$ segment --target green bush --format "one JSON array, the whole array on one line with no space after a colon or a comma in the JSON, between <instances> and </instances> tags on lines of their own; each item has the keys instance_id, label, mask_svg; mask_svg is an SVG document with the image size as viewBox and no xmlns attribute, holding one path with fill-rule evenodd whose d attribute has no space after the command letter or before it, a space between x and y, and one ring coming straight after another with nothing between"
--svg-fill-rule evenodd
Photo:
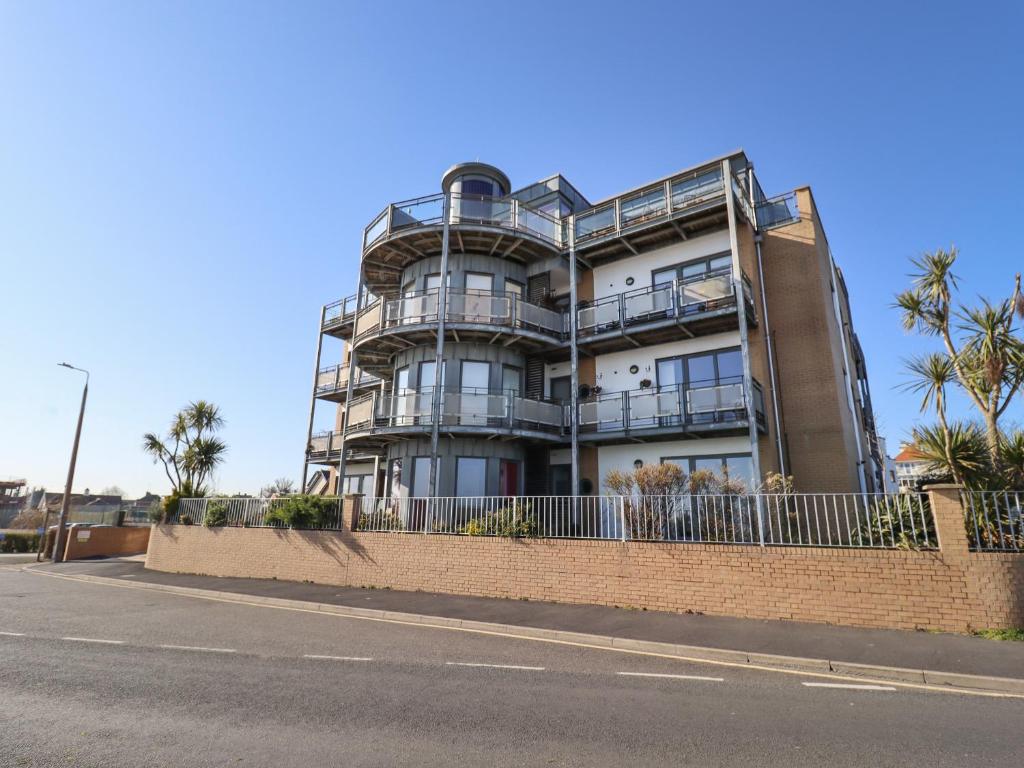
<instances>
[{"instance_id":1,"label":"green bush","mask_svg":"<svg viewBox=\"0 0 1024 768\"><path fill-rule=\"evenodd\" d=\"M212 501L208 503L203 523L207 527L222 527L227 524L228 510L227 504L221 501Z\"/></svg>"},{"instance_id":2,"label":"green bush","mask_svg":"<svg viewBox=\"0 0 1024 768\"><path fill-rule=\"evenodd\" d=\"M0 553L33 553L38 551L40 537L38 533L34 532L8 532L4 535L4 539L0 543Z\"/></svg>"},{"instance_id":3,"label":"green bush","mask_svg":"<svg viewBox=\"0 0 1024 768\"><path fill-rule=\"evenodd\" d=\"M504 537L535 537L539 534L536 520L530 513L530 504L520 504L515 506L504 508L483 516L471 519L457 529L459 533L472 536L494 535Z\"/></svg>"},{"instance_id":4,"label":"green bush","mask_svg":"<svg viewBox=\"0 0 1024 768\"><path fill-rule=\"evenodd\" d=\"M391 510L385 510L380 512L361 512L356 525L356 530L393 531L405 531L405 526L398 514Z\"/></svg>"},{"instance_id":5,"label":"green bush","mask_svg":"<svg viewBox=\"0 0 1024 768\"><path fill-rule=\"evenodd\" d=\"M294 528L314 529L333 528L337 526L339 513L339 499L330 497L295 495L273 505L265 514L264 523L271 526L283 526Z\"/></svg>"}]
</instances>

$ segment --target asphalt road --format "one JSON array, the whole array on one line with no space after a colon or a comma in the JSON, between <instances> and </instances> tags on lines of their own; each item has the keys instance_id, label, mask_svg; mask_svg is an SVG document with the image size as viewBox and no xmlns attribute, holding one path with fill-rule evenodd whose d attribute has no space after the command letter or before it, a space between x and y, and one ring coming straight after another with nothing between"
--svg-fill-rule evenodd
<instances>
[{"instance_id":1,"label":"asphalt road","mask_svg":"<svg viewBox=\"0 0 1024 768\"><path fill-rule=\"evenodd\" d=\"M855 685L841 680L767 672L502 637L244 605L77 582L6 569L0 570L0 766L274 766L364 765L717 766L908 766L1021 765L1024 700L931 692L894 685L891 690L820 686Z\"/></svg>"}]
</instances>

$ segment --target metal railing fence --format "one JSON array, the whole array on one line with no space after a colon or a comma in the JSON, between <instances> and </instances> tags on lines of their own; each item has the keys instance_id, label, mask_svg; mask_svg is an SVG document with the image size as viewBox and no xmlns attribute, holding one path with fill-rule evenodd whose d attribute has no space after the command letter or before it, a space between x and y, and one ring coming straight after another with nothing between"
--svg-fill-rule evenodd
<instances>
[{"instance_id":1,"label":"metal railing fence","mask_svg":"<svg viewBox=\"0 0 1024 768\"><path fill-rule=\"evenodd\" d=\"M246 497L242 498L234 497L188 498L182 499L176 512L168 516L166 523L185 525L201 525L211 527L258 527L327 530L340 530L342 526L342 501L340 497L321 497L293 496L269 499Z\"/></svg>"},{"instance_id":2,"label":"metal railing fence","mask_svg":"<svg viewBox=\"0 0 1024 768\"><path fill-rule=\"evenodd\" d=\"M961 494L961 501L965 515L965 526L969 549L978 552L1024 552L1024 493L1012 491L971 491L963 490Z\"/></svg>"},{"instance_id":3,"label":"metal railing fence","mask_svg":"<svg viewBox=\"0 0 1024 768\"><path fill-rule=\"evenodd\" d=\"M598 539L694 543L853 548L928 549L938 546L928 496L921 494L682 494L670 496L638 496L412 497L362 498L357 530L495 536Z\"/></svg>"}]
</instances>

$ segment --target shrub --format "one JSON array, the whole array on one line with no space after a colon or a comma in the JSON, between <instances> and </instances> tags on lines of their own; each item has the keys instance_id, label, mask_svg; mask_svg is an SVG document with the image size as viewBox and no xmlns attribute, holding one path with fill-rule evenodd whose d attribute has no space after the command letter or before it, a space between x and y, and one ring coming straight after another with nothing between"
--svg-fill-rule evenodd
<instances>
[{"instance_id":1,"label":"shrub","mask_svg":"<svg viewBox=\"0 0 1024 768\"><path fill-rule=\"evenodd\" d=\"M228 511L227 504L221 501L212 501L208 503L203 523L207 527L221 527L227 525Z\"/></svg>"},{"instance_id":2,"label":"shrub","mask_svg":"<svg viewBox=\"0 0 1024 768\"><path fill-rule=\"evenodd\" d=\"M194 524L194 522L191 516L187 514L185 514L180 517L180 524L190 526Z\"/></svg>"},{"instance_id":3,"label":"shrub","mask_svg":"<svg viewBox=\"0 0 1024 768\"><path fill-rule=\"evenodd\" d=\"M315 496L300 495L286 498L281 503L273 505L265 514L264 523L270 526L284 526L292 528L320 529L337 527L339 511L339 502L338 498Z\"/></svg>"},{"instance_id":4,"label":"shrub","mask_svg":"<svg viewBox=\"0 0 1024 768\"><path fill-rule=\"evenodd\" d=\"M376 512L361 512L356 525L356 530L391 531L405 531L405 526L398 514L393 510L383 510Z\"/></svg>"},{"instance_id":5,"label":"shrub","mask_svg":"<svg viewBox=\"0 0 1024 768\"><path fill-rule=\"evenodd\" d=\"M33 553L38 550L40 538L39 534L35 532L22 532L7 532L4 536L3 540L0 540L0 553Z\"/></svg>"},{"instance_id":6,"label":"shrub","mask_svg":"<svg viewBox=\"0 0 1024 768\"><path fill-rule=\"evenodd\" d=\"M526 537L536 537L538 533L538 527L535 517L530 514L531 508L529 503L514 505L470 520L456 530L460 533L472 536L494 535L498 536L519 538Z\"/></svg>"}]
</instances>

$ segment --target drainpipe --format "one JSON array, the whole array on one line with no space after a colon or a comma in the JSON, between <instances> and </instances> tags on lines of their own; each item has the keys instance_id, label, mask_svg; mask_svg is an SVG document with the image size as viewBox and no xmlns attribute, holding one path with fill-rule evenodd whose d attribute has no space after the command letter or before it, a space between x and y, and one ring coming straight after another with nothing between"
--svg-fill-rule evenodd
<instances>
[{"instance_id":1,"label":"drainpipe","mask_svg":"<svg viewBox=\"0 0 1024 768\"><path fill-rule=\"evenodd\" d=\"M305 493L307 484L309 460L309 449L311 441L314 418L318 377L321 359L323 336L323 327L325 316L326 306L322 306L321 317L317 335L318 339L314 368L313 385L308 423L306 448L304 454L304 461L302 473L301 492Z\"/></svg>"},{"instance_id":2,"label":"drainpipe","mask_svg":"<svg viewBox=\"0 0 1024 768\"><path fill-rule=\"evenodd\" d=\"M569 249L570 309L570 345L571 367L570 418L571 442L571 496L579 496L579 473L578 418L578 391L579 387L577 333L577 303L578 299L577 282L577 267L575 247L575 215L571 214L569 220L568 227Z\"/></svg>"},{"instance_id":3,"label":"drainpipe","mask_svg":"<svg viewBox=\"0 0 1024 768\"><path fill-rule=\"evenodd\" d=\"M437 495L438 455L439 431L442 410L441 401L443 396L441 392L445 333L445 325L448 285L448 267L451 209L451 193L445 193L443 203L443 224L438 305L438 323L432 408L431 457L429 480L429 495L433 500ZM429 526L425 525L424 534Z\"/></svg>"}]
</instances>

